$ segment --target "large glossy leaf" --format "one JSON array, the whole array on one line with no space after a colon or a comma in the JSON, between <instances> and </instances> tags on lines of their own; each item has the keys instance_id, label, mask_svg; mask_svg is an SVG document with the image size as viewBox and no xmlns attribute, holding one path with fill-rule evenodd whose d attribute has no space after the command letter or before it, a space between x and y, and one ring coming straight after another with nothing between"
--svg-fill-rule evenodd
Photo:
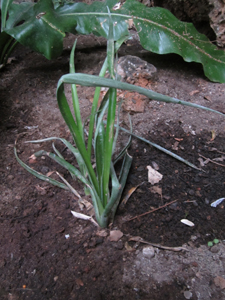
<instances>
[{"instance_id":1,"label":"large glossy leaf","mask_svg":"<svg viewBox=\"0 0 225 300\"><path fill-rule=\"evenodd\" d=\"M7 21L5 30L8 34L12 36L22 44L29 47L35 51L40 52L49 59L56 57L60 55L63 49L63 39L65 36L65 32L64 32L59 20L57 20L57 16L55 12L53 4L51 0L42 0L37 3L31 3L11 4L9 18ZM13 26L17 24L20 25Z\"/></svg>"},{"instance_id":2,"label":"large glossy leaf","mask_svg":"<svg viewBox=\"0 0 225 300\"><path fill-rule=\"evenodd\" d=\"M133 24L139 35L142 46L148 50L159 54L176 53L180 55L188 62L194 61L202 64L206 76L212 81L225 82L225 55L224 51L218 49L203 35L199 33L192 24L179 21L168 10L158 7L148 8L135 0L127 0L118 11L114 6L119 0L108 0L104 2L93 2L90 6L84 3L66 4L55 9L51 0L40 0L38 3L32 4L26 13L21 12L23 6L14 4L10 6L11 11L9 19L10 25L15 18L18 22L18 15L20 11L20 21L25 21L24 23L13 28L7 29L7 33L11 35L21 43L30 47L34 50L42 53L49 59L60 54L62 50L62 42L66 32L77 32L83 34L93 33L100 36L108 37L109 24L107 7L109 7L114 25L114 41L128 34L128 28Z\"/></svg>"},{"instance_id":3,"label":"large glossy leaf","mask_svg":"<svg viewBox=\"0 0 225 300\"><path fill-rule=\"evenodd\" d=\"M146 9L142 4L138 3L134 0L128 0L121 9L120 13L125 14L129 13L132 17L135 26L139 35L142 46L146 49L160 54L175 53L180 55L188 62L194 61L202 64L206 76L213 81L225 82L225 52L222 50L218 50L217 47L212 44L205 35L199 33L191 23L181 22L172 14L168 10L157 7Z\"/></svg>"},{"instance_id":4,"label":"large glossy leaf","mask_svg":"<svg viewBox=\"0 0 225 300\"><path fill-rule=\"evenodd\" d=\"M1 31L3 31L5 27L7 16L8 10L13 0L2 0L1 3Z\"/></svg>"}]
</instances>

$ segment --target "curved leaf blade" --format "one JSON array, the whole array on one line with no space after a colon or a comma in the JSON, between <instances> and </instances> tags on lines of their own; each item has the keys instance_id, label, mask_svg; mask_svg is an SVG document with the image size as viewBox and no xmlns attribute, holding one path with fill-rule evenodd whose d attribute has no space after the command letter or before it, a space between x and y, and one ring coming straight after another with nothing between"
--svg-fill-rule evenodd
<instances>
[{"instance_id":1,"label":"curved leaf blade","mask_svg":"<svg viewBox=\"0 0 225 300\"><path fill-rule=\"evenodd\" d=\"M38 178L42 180L50 183L61 188L66 189L64 190L69 190L69 189L65 184L51 178L36 171L30 167L26 164L18 157L16 148L14 146L14 153L17 160L20 165L24 168L30 173Z\"/></svg>"},{"instance_id":2,"label":"curved leaf blade","mask_svg":"<svg viewBox=\"0 0 225 300\"><path fill-rule=\"evenodd\" d=\"M90 75L79 73L75 73L77 74L67 74L62 76L60 80L61 81L68 84L72 84L74 83L85 86L90 86L94 87L98 86L125 90L134 91L144 95L153 100L169 103L179 104L188 106L213 112L221 115L225 118L225 114L207 107L181 100L175 98L160 94L151 90L150 90L134 85L123 82L116 81L109 78L102 78L94 75Z\"/></svg>"},{"instance_id":3,"label":"curved leaf blade","mask_svg":"<svg viewBox=\"0 0 225 300\"><path fill-rule=\"evenodd\" d=\"M181 22L171 13L167 10L159 7L147 8L142 4L137 2L136 0L127 0L119 12L119 13L124 15L129 13L131 16L140 38L141 45L147 50L160 54L173 53L179 54L185 61L201 63L203 67L206 76L212 81L225 82L225 52L222 50L218 50L217 47L212 44L205 35L199 33L191 23Z\"/></svg>"}]
</instances>

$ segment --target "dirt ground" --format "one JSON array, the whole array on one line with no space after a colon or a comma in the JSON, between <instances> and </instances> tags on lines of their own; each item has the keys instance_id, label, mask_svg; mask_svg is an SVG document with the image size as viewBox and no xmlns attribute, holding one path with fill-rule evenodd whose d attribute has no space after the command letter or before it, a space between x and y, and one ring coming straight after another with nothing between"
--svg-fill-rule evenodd
<instances>
[{"instance_id":1,"label":"dirt ground","mask_svg":"<svg viewBox=\"0 0 225 300\"><path fill-rule=\"evenodd\" d=\"M70 139L68 131L58 109L55 95L57 82L63 74L68 73L70 48L73 38L69 37L65 44L65 49L61 57L51 61L21 46L16 49L13 61L0 73L0 108L0 195L0 299L15 300L21 299L44 300L124 299L163 300L175 299L212 300L225 299L225 260L224 201L215 208L210 206L212 202L225 196L225 119L219 115L190 108L142 99L142 112L137 112L135 99L132 114L133 132L170 150L195 164L200 170L193 169L143 142L133 139L130 153L134 158L125 193L131 188L141 184L129 199L125 206L119 208L114 223L104 231L87 221L75 219L70 210L81 211L77 200L73 194L50 185L32 176L17 163L13 152L14 142L18 138L18 154L21 159L37 170L45 174L56 169L69 181L67 172L47 159L40 159L35 163L29 160L29 156L40 149L51 150L51 144L24 144L24 141L56 136ZM158 69L155 77L148 81L148 86L155 91L184 100L207 106L225 113L225 84L209 82L203 73L201 65L193 63L185 63L182 58L174 55L159 56L145 51L135 43L122 46L119 56L136 55L154 65ZM105 41L90 37L79 37L76 55L76 71L97 75L105 56ZM89 117L91 103L92 89L78 87L83 118ZM148 183L147 166L157 166L164 179L154 186ZM117 241L111 241L109 233L113 230L120 230L124 235ZM128 124L128 110L125 105L121 117L121 123L125 128ZM136 240L131 242L132 237L138 237L149 243L155 243L154 247ZM73 185L85 199L82 187L77 181ZM180 219L188 219L194 223L193 227L185 226ZM219 243L210 248L206 243L218 239ZM122 133L120 142L127 141L127 136ZM138 215L160 208L143 216ZM71 155L65 151L65 155L71 160ZM175 247L183 247L178 253ZM84 207L82 213L88 213ZM66 93L70 98L69 88ZM173 201L171 205L163 206Z\"/></svg>"}]
</instances>

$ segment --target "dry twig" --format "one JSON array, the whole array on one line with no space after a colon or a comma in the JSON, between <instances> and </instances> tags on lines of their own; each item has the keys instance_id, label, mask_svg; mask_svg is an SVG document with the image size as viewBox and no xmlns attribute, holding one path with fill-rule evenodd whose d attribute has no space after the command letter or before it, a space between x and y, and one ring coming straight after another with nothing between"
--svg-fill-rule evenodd
<instances>
[{"instance_id":1,"label":"dry twig","mask_svg":"<svg viewBox=\"0 0 225 300\"><path fill-rule=\"evenodd\" d=\"M150 211L144 213L140 215L134 217L130 219L125 221L126 222L128 222L135 219L151 213L156 211L169 205L177 201L178 200L174 200L174 201L167 203L164 205Z\"/></svg>"},{"instance_id":2,"label":"dry twig","mask_svg":"<svg viewBox=\"0 0 225 300\"><path fill-rule=\"evenodd\" d=\"M213 163L220 166L225 167L225 165L218 163L208 158L207 158L204 156L200 154L199 155L199 156L211 162L212 163Z\"/></svg>"},{"instance_id":3,"label":"dry twig","mask_svg":"<svg viewBox=\"0 0 225 300\"><path fill-rule=\"evenodd\" d=\"M142 243L150 245L154 247L162 249L167 250L178 252L182 250L189 251L187 248L183 247L172 247L164 246L162 245L149 242L146 241L141 238L142 237L136 236L138 237L132 237L128 240L131 241L133 241Z\"/></svg>"}]
</instances>

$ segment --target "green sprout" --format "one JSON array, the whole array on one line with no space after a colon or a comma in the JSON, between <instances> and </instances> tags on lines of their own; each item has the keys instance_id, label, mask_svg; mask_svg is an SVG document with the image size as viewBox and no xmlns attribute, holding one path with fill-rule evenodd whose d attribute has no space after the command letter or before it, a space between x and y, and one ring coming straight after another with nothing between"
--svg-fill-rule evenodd
<instances>
[{"instance_id":1,"label":"green sprout","mask_svg":"<svg viewBox=\"0 0 225 300\"><path fill-rule=\"evenodd\" d=\"M215 244L218 244L219 242L219 240L217 239L212 240L214 241L210 241L206 244L210 247L211 247Z\"/></svg>"}]
</instances>

